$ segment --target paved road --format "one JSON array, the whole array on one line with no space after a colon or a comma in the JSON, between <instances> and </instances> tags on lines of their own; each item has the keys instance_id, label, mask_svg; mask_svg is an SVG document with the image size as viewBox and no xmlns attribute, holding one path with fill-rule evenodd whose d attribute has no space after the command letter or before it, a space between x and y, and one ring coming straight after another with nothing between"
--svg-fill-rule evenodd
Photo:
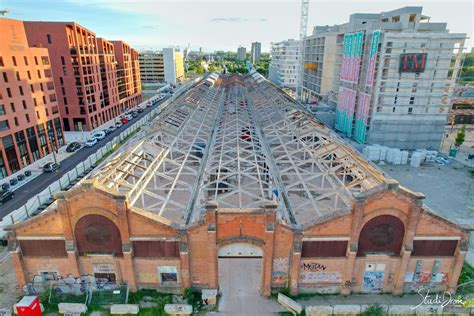
<instances>
[{"instance_id":1,"label":"paved road","mask_svg":"<svg viewBox=\"0 0 474 316\"><path fill-rule=\"evenodd\" d=\"M115 137L128 128L136 121L137 121L148 113L158 105L154 105L153 107L147 108L130 122L108 135L96 145L92 147L86 147L82 148L69 157L61 161L59 170L54 173L44 173L29 182L21 187L14 191L15 195L14 198L0 205L0 219L1 219L15 210L23 206L28 200L42 191L52 183L60 179L65 174L75 167L100 148ZM160 104L169 98L169 96L156 103Z\"/></svg>"}]
</instances>

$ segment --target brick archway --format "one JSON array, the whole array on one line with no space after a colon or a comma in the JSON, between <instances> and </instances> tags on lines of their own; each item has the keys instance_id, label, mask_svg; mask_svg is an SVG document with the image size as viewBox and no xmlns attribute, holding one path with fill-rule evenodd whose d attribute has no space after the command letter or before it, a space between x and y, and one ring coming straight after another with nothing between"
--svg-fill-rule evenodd
<instances>
[{"instance_id":1,"label":"brick archway","mask_svg":"<svg viewBox=\"0 0 474 316\"><path fill-rule=\"evenodd\" d=\"M258 238L252 237L253 236L241 235L243 236L228 237L221 239L217 241L218 248L220 248L224 246L236 243L244 243L251 244L256 246L263 247L265 243L264 241Z\"/></svg>"},{"instance_id":2,"label":"brick archway","mask_svg":"<svg viewBox=\"0 0 474 316\"><path fill-rule=\"evenodd\" d=\"M74 230L74 234L79 254L83 255L87 253L97 253L110 254L116 256L122 256L122 248L121 235L119 229L115 223L105 216L93 214L89 214L80 218L75 225Z\"/></svg>"},{"instance_id":3,"label":"brick archway","mask_svg":"<svg viewBox=\"0 0 474 316\"><path fill-rule=\"evenodd\" d=\"M384 214L375 217L364 223L360 232L358 240L358 256L363 256L367 253L385 253L398 256L400 253L405 233L405 225L398 217L391 215Z\"/></svg>"}]
</instances>

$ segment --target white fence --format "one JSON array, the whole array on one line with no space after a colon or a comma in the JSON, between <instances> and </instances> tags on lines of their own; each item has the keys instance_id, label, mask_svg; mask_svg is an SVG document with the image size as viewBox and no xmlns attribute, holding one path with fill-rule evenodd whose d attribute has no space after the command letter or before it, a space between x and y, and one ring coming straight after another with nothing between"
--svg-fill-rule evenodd
<instances>
[{"instance_id":1,"label":"white fence","mask_svg":"<svg viewBox=\"0 0 474 316\"><path fill-rule=\"evenodd\" d=\"M173 96L161 104L139 120L134 123L127 129L100 148L81 163L58 179L38 194L30 199L21 207L15 210L0 220L0 238L4 237L6 233L4 229L8 226L14 223L20 222L30 217L35 215L40 211L52 204L53 208L55 204L53 196L56 192L67 189L76 183L81 178L91 171L97 162L108 153L110 152L131 134L148 122L161 112L161 110L167 107L177 98L190 88L193 84L200 80L195 80L182 85L178 88Z\"/></svg>"}]
</instances>

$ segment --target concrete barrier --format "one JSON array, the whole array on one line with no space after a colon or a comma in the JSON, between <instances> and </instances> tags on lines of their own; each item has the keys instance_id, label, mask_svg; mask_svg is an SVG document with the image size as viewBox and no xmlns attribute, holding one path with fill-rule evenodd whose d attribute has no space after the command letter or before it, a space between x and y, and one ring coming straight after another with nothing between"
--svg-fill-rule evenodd
<instances>
[{"instance_id":1,"label":"concrete barrier","mask_svg":"<svg viewBox=\"0 0 474 316\"><path fill-rule=\"evenodd\" d=\"M305 308L305 312L307 316L319 316L324 315L322 316L329 315L333 315L333 306L319 305L316 305L312 306L308 306Z\"/></svg>"},{"instance_id":2,"label":"concrete barrier","mask_svg":"<svg viewBox=\"0 0 474 316\"><path fill-rule=\"evenodd\" d=\"M443 314L443 307L439 305L421 305L415 309L416 314L419 315L428 315L439 314Z\"/></svg>"},{"instance_id":3,"label":"concrete barrier","mask_svg":"<svg viewBox=\"0 0 474 316\"><path fill-rule=\"evenodd\" d=\"M191 305L185 304L166 304L164 307L164 311L169 314L172 315L191 315L193 311L193 309Z\"/></svg>"},{"instance_id":4,"label":"concrete barrier","mask_svg":"<svg viewBox=\"0 0 474 316\"><path fill-rule=\"evenodd\" d=\"M115 304L111 305L111 314L114 315L134 314L134 315L138 314L139 310L139 305L133 304Z\"/></svg>"},{"instance_id":5,"label":"concrete barrier","mask_svg":"<svg viewBox=\"0 0 474 316\"><path fill-rule=\"evenodd\" d=\"M361 312L361 306L359 305L354 305L335 305L333 309L333 313L336 314L342 314L353 315L360 314Z\"/></svg>"},{"instance_id":6,"label":"concrete barrier","mask_svg":"<svg viewBox=\"0 0 474 316\"><path fill-rule=\"evenodd\" d=\"M281 293L278 293L278 303L287 308L298 313L299 315L303 310L303 306L292 299Z\"/></svg>"},{"instance_id":7,"label":"concrete barrier","mask_svg":"<svg viewBox=\"0 0 474 316\"><path fill-rule=\"evenodd\" d=\"M83 313L87 312L87 307L85 304L77 303L59 303L58 306L58 310L60 314L70 314L79 315Z\"/></svg>"},{"instance_id":8,"label":"concrete barrier","mask_svg":"<svg viewBox=\"0 0 474 316\"><path fill-rule=\"evenodd\" d=\"M390 305L388 309L388 314L391 315L414 315L415 313L415 309L413 309L413 306L409 305Z\"/></svg>"},{"instance_id":9,"label":"concrete barrier","mask_svg":"<svg viewBox=\"0 0 474 316\"><path fill-rule=\"evenodd\" d=\"M1 308L0 311L0 316L10 316L12 315L12 311L11 308Z\"/></svg>"}]
</instances>

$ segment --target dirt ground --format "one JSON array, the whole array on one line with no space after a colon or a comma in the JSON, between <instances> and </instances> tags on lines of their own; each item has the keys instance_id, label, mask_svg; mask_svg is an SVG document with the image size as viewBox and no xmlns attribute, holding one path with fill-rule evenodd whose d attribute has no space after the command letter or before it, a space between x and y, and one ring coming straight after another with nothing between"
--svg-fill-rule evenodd
<instances>
[{"instance_id":1,"label":"dirt ground","mask_svg":"<svg viewBox=\"0 0 474 316\"><path fill-rule=\"evenodd\" d=\"M15 274L10 261L7 257L8 253L5 247L0 247L0 308L11 307L15 304L18 293L18 289Z\"/></svg>"}]
</instances>

